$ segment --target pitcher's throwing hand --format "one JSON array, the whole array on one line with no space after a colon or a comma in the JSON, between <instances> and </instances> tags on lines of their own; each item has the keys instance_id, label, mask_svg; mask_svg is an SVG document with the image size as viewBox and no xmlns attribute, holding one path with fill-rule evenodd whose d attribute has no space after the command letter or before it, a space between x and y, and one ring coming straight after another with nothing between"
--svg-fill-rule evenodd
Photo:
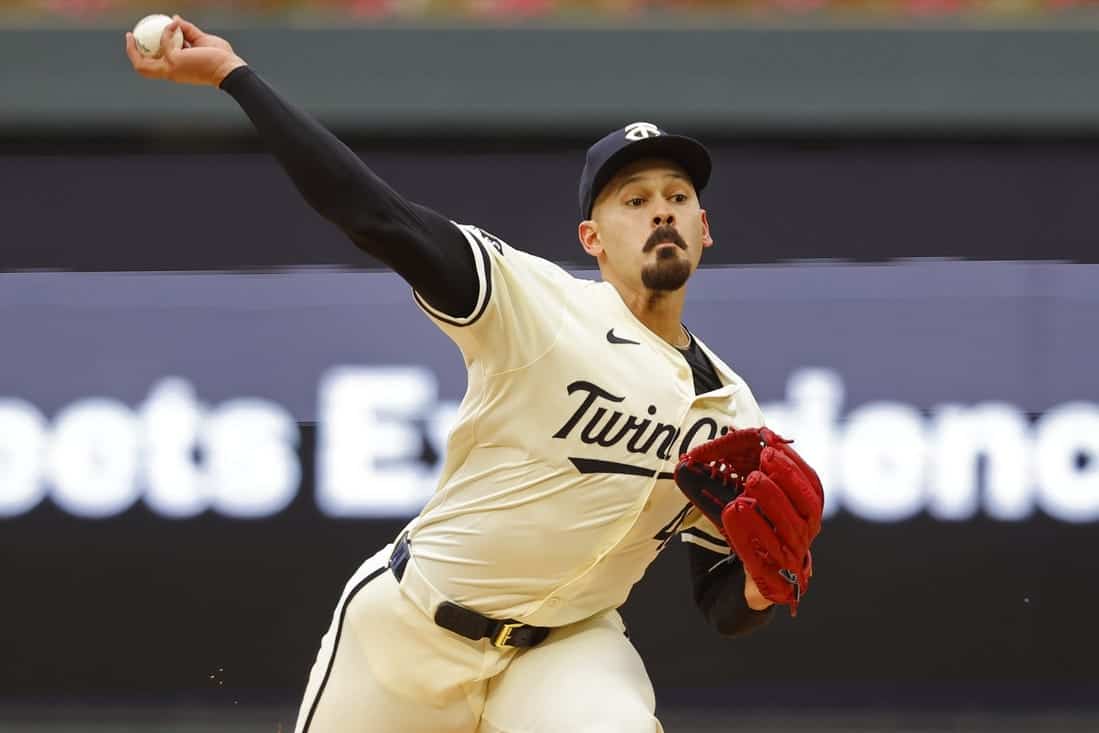
<instances>
[{"instance_id":1,"label":"pitcher's throwing hand","mask_svg":"<svg viewBox=\"0 0 1099 733\"><path fill-rule=\"evenodd\" d=\"M244 60L235 54L230 44L223 38L206 33L193 24L177 15L163 30L160 47L166 51L158 57L147 57L142 55L131 32L126 33L126 52L136 72L147 78L163 79L186 84L218 86L231 71L247 64ZM183 32L184 42L182 50L173 48L170 39L177 29Z\"/></svg>"}]
</instances>

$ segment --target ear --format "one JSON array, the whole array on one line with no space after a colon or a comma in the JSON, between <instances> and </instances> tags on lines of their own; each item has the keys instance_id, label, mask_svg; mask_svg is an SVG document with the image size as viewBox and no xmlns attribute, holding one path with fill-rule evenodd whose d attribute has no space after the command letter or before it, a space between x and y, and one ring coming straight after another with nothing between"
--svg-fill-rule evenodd
<instances>
[{"instance_id":1,"label":"ear","mask_svg":"<svg viewBox=\"0 0 1099 733\"><path fill-rule=\"evenodd\" d=\"M579 223L578 232L579 240L584 250L590 255L597 258L603 253L603 248L600 242L598 231L598 226L594 220L585 220Z\"/></svg>"},{"instance_id":2,"label":"ear","mask_svg":"<svg viewBox=\"0 0 1099 733\"><path fill-rule=\"evenodd\" d=\"M702 238L703 247L706 248L713 246L714 242L711 235L707 217L707 212L704 210L700 210L700 214L701 218L703 239Z\"/></svg>"}]
</instances>

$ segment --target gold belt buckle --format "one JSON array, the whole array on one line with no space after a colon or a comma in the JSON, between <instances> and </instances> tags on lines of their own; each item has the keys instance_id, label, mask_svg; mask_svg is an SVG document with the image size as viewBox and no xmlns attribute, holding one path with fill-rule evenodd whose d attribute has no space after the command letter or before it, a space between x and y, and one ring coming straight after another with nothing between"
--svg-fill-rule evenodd
<instances>
[{"instance_id":1,"label":"gold belt buckle","mask_svg":"<svg viewBox=\"0 0 1099 733\"><path fill-rule=\"evenodd\" d=\"M502 648L508 645L511 636L514 630L525 625L521 623L505 623L496 634L492 638L493 647Z\"/></svg>"}]
</instances>

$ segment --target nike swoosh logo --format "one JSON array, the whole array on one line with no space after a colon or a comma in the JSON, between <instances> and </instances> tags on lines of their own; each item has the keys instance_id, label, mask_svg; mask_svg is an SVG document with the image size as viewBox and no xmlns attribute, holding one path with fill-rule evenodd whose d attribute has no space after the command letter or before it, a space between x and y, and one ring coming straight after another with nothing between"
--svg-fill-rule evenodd
<instances>
[{"instance_id":1,"label":"nike swoosh logo","mask_svg":"<svg viewBox=\"0 0 1099 733\"><path fill-rule=\"evenodd\" d=\"M640 345L640 342L635 341L619 337L614 334L613 328L607 331L606 337L608 341L613 344L629 344Z\"/></svg>"}]
</instances>

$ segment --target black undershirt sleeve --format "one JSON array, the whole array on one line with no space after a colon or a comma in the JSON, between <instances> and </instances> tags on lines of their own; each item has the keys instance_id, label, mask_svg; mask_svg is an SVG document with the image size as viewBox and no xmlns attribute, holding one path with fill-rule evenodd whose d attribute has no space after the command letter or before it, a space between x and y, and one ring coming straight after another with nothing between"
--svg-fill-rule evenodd
<instances>
[{"instance_id":1,"label":"black undershirt sleeve","mask_svg":"<svg viewBox=\"0 0 1099 733\"><path fill-rule=\"evenodd\" d=\"M480 292L473 252L464 235L449 219L430 209L405 199L372 172L360 158L317 121L287 101L250 68L245 65L228 74L220 86L235 99L253 123L265 145L283 167L307 203L321 215L339 227L360 248L396 271L435 309L457 318L473 312Z\"/></svg>"},{"instance_id":2,"label":"black undershirt sleeve","mask_svg":"<svg viewBox=\"0 0 1099 733\"><path fill-rule=\"evenodd\" d=\"M760 612L750 608L744 595L745 575L742 563L734 556L716 553L687 542L692 580L694 600L706 619L722 636L731 637L745 634L768 623L774 615L774 605Z\"/></svg>"},{"instance_id":3,"label":"black undershirt sleeve","mask_svg":"<svg viewBox=\"0 0 1099 733\"><path fill-rule=\"evenodd\" d=\"M769 622L774 614L774 605L763 611L756 611L750 608L744 595L745 575L742 563L734 556L717 553L687 542L694 600L706 619L723 636L731 637L747 633ZM696 395L719 389L722 384L711 362L692 335L689 347L681 350L692 370Z\"/></svg>"}]
</instances>

